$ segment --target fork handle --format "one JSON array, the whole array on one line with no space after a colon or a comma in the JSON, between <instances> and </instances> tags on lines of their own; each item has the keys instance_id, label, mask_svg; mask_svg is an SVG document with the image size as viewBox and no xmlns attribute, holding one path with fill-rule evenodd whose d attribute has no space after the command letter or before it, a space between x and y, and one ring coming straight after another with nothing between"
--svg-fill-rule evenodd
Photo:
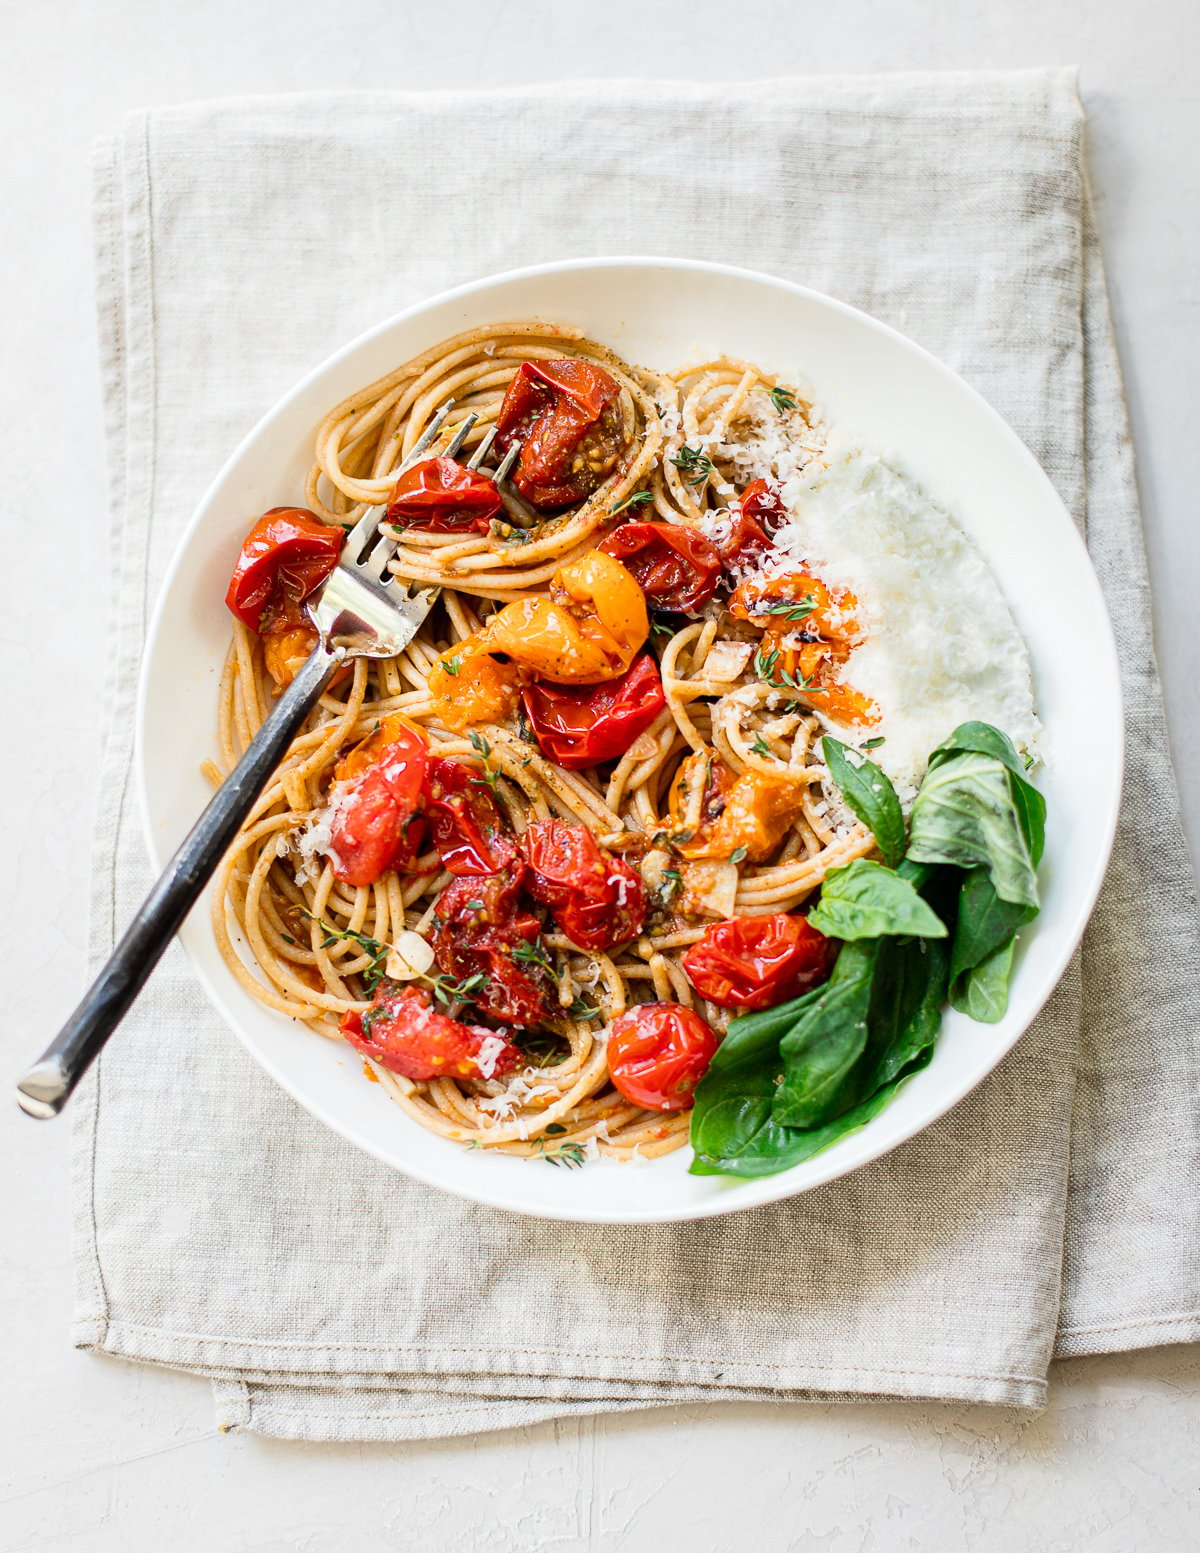
<instances>
[{"instance_id":1,"label":"fork handle","mask_svg":"<svg viewBox=\"0 0 1200 1553\"><path fill-rule=\"evenodd\" d=\"M340 647L331 652L319 643L260 727L231 774L224 781L142 905L98 977L51 1044L17 1083L17 1102L27 1114L41 1120L56 1116L129 1008L196 901L296 735L346 655Z\"/></svg>"}]
</instances>

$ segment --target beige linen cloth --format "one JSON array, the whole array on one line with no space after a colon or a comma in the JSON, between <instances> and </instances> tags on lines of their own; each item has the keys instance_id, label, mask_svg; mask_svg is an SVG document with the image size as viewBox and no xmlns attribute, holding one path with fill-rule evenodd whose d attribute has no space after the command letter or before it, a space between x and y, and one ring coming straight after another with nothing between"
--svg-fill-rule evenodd
<instances>
[{"instance_id":1,"label":"beige linen cloth","mask_svg":"<svg viewBox=\"0 0 1200 1553\"><path fill-rule=\"evenodd\" d=\"M1087 534L1120 637L1129 727L1128 794L1111 874L1083 948L1043 1015L991 1078L939 1125L852 1177L767 1209L669 1227L567 1227L473 1206L398 1176L315 1123L264 1075L206 1004L176 946L75 1102L79 1346L213 1377L221 1424L316 1439L403 1439L506 1426L563 1415L703 1399L931 1397L1038 1406L1051 1357L1190 1340L1198 1336L1197 928L1152 649L1146 575L1121 386L1083 173L1083 116L1071 71L702 84L636 82L444 95L359 93L230 102L134 115L98 156L98 281L113 519L112 669L93 887L92 965L98 965L150 882L130 778L135 678L147 612L186 519L232 446L300 375L366 327L446 286L530 262L599 254L685 255L741 264L828 291L903 329L974 383L1034 450Z\"/></svg>"}]
</instances>

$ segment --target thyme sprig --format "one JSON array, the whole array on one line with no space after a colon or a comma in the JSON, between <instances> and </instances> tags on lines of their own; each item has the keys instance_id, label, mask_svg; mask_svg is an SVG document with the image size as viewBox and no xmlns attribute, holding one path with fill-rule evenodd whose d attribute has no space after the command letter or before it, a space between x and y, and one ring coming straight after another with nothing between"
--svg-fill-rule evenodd
<instances>
[{"instance_id":1,"label":"thyme sprig","mask_svg":"<svg viewBox=\"0 0 1200 1553\"><path fill-rule=\"evenodd\" d=\"M639 490L629 495L625 499L611 507L610 512L614 516L626 510L651 503L654 499L653 493L648 490Z\"/></svg>"},{"instance_id":2,"label":"thyme sprig","mask_svg":"<svg viewBox=\"0 0 1200 1553\"><path fill-rule=\"evenodd\" d=\"M757 615L761 614L776 615L793 622L803 621L817 608L812 594L808 594L801 600L782 599L764 600L756 602L752 607L752 612Z\"/></svg>"},{"instance_id":3,"label":"thyme sprig","mask_svg":"<svg viewBox=\"0 0 1200 1553\"><path fill-rule=\"evenodd\" d=\"M793 392L780 386L774 386L769 391L769 397L777 413L782 414L795 410L797 406L796 396Z\"/></svg>"},{"instance_id":4,"label":"thyme sprig","mask_svg":"<svg viewBox=\"0 0 1200 1553\"><path fill-rule=\"evenodd\" d=\"M705 483L710 476L716 473L716 467L710 458L699 448L693 448L685 444L671 460L672 464L680 470L689 486L697 486Z\"/></svg>"},{"instance_id":5,"label":"thyme sprig","mask_svg":"<svg viewBox=\"0 0 1200 1553\"><path fill-rule=\"evenodd\" d=\"M490 744L486 738L476 730L472 730L469 736L469 742L481 760L483 768L483 778L473 779L475 785L486 786L492 791L493 795L497 795L500 773L489 763L492 750Z\"/></svg>"},{"instance_id":6,"label":"thyme sprig","mask_svg":"<svg viewBox=\"0 0 1200 1553\"><path fill-rule=\"evenodd\" d=\"M359 974L365 990L372 993L386 977L386 962L395 945L351 929L338 929L323 919L301 908L301 914L322 929L324 936L319 947L326 949L341 941L352 941L370 960L370 964ZM479 972L460 980L441 974L419 973L410 978L432 992L437 1000L447 1006L457 1003L475 1003L474 995L486 985L485 973ZM370 1027L365 1023L368 1016L364 1016L364 1030Z\"/></svg>"},{"instance_id":7,"label":"thyme sprig","mask_svg":"<svg viewBox=\"0 0 1200 1553\"><path fill-rule=\"evenodd\" d=\"M774 677L780 654L779 649L772 649L768 654L760 647L753 661L754 671L758 677L772 687L781 690L789 688L807 694L812 695L824 693L824 687L818 686L809 677L783 669L779 670L779 678Z\"/></svg>"}]
</instances>

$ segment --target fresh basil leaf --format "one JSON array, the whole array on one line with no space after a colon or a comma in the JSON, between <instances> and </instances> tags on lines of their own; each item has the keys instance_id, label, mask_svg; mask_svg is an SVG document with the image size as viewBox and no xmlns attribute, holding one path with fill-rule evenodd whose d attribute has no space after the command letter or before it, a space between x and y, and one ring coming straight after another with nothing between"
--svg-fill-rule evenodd
<instances>
[{"instance_id":1,"label":"fresh basil leaf","mask_svg":"<svg viewBox=\"0 0 1200 1553\"><path fill-rule=\"evenodd\" d=\"M1034 863L1026 830L1029 811L1018 806L1013 796L1011 774L1004 761L994 755L970 751L949 755L927 770L911 814L908 855L913 861L956 865L966 868L986 866L998 897L1013 904L1037 908L1038 896Z\"/></svg>"},{"instance_id":2,"label":"fresh basil leaf","mask_svg":"<svg viewBox=\"0 0 1200 1553\"><path fill-rule=\"evenodd\" d=\"M752 1178L778 1173L811 1158L862 1127L889 1104L897 1090L913 1072L928 1063L931 1050L907 1072L840 1116L823 1126L807 1130L781 1127L770 1121L770 1095L761 1103L766 1121L739 1146L730 1148L728 1153L714 1156L697 1151L689 1172L696 1175L723 1174Z\"/></svg>"},{"instance_id":3,"label":"fresh basil leaf","mask_svg":"<svg viewBox=\"0 0 1200 1553\"><path fill-rule=\"evenodd\" d=\"M959 982L956 995L952 995L952 1004L957 1010L982 1023L997 1023L1003 1018L1007 1008L1008 992L1016 941L1013 935L966 974Z\"/></svg>"},{"instance_id":4,"label":"fresh basil leaf","mask_svg":"<svg viewBox=\"0 0 1200 1553\"><path fill-rule=\"evenodd\" d=\"M775 1120L784 1126L806 1128L818 1126L835 1114L852 1070L866 1048L869 1031L868 1020L877 961L884 939L847 943L840 952L831 980L819 989L780 1042L780 1053L783 1060L783 1079L776 1092L771 1112Z\"/></svg>"},{"instance_id":5,"label":"fresh basil leaf","mask_svg":"<svg viewBox=\"0 0 1200 1553\"><path fill-rule=\"evenodd\" d=\"M690 1169L693 1174L728 1173L751 1176L772 1174L786 1167L789 1142L788 1132L771 1119L771 1106L781 1074L780 1040L802 1011L816 996L815 992L771 1009L733 1019L704 1077L696 1087L690 1127L690 1139L695 1157Z\"/></svg>"},{"instance_id":6,"label":"fresh basil leaf","mask_svg":"<svg viewBox=\"0 0 1200 1553\"><path fill-rule=\"evenodd\" d=\"M908 1071L922 1054L931 1053L940 1032L949 972L949 950L946 943L927 938L887 942L876 978L869 1019L871 1032L866 1058L856 1075L859 1094L864 1097Z\"/></svg>"},{"instance_id":7,"label":"fresh basil leaf","mask_svg":"<svg viewBox=\"0 0 1200 1553\"><path fill-rule=\"evenodd\" d=\"M956 924L951 953L949 994L951 1005L959 1011L980 1019L975 1008L999 1009L983 1022L995 1022L1005 1011L1006 995L1001 999L998 981L999 961L987 973L987 995L971 994L970 985L977 968L982 968L1012 942L1016 933L1037 915L1036 909L1001 901L985 868L974 868L964 874L959 892ZM1012 957L1010 953L1007 964L1010 969Z\"/></svg>"},{"instance_id":8,"label":"fresh basil leaf","mask_svg":"<svg viewBox=\"0 0 1200 1553\"><path fill-rule=\"evenodd\" d=\"M989 755L1001 761L1016 776L1024 780L1025 766L1008 736L992 725L977 721L970 721L960 725L930 754L929 765L932 766L957 753L971 752Z\"/></svg>"},{"instance_id":9,"label":"fresh basil leaf","mask_svg":"<svg viewBox=\"0 0 1200 1553\"><path fill-rule=\"evenodd\" d=\"M827 936L849 941L886 936L945 937L948 933L945 925L908 879L876 861L859 858L848 865L828 871L823 882L819 904L808 915L809 923Z\"/></svg>"},{"instance_id":10,"label":"fresh basil leaf","mask_svg":"<svg viewBox=\"0 0 1200 1553\"><path fill-rule=\"evenodd\" d=\"M826 734L822 741L825 762L846 803L854 813L872 832L886 862L894 868L904 854L905 842L904 818L899 800L889 779L879 766L864 756L851 760L847 746Z\"/></svg>"},{"instance_id":11,"label":"fresh basil leaf","mask_svg":"<svg viewBox=\"0 0 1200 1553\"><path fill-rule=\"evenodd\" d=\"M1013 777L1012 796L1020 814L1034 866L1040 862L1044 850L1045 800L1039 791L1027 780L1025 764L1007 735L993 726L982 722L969 722L961 725L931 754L929 765L933 767L960 752L973 752L990 755L1004 764Z\"/></svg>"}]
</instances>

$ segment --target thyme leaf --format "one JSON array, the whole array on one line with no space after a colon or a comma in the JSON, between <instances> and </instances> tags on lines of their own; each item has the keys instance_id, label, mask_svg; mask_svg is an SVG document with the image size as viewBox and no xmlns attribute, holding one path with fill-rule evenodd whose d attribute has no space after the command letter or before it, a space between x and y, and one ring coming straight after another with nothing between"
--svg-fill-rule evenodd
<instances>
[{"instance_id":1,"label":"thyme leaf","mask_svg":"<svg viewBox=\"0 0 1200 1553\"><path fill-rule=\"evenodd\" d=\"M671 458L671 463L680 470L689 486L697 486L706 482L710 475L716 472L715 466L710 458L699 448L692 448L684 444L677 455Z\"/></svg>"},{"instance_id":2,"label":"thyme leaf","mask_svg":"<svg viewBox=\"0 0 1200 1553\"><path fill-rule=\"evenodd\" d=\"M610 508L611 515L616 515L628 509L646 505L654 500L653 493L648 490L640 490L633 493L620 502Z\"/></svg>"}]
</instances>

